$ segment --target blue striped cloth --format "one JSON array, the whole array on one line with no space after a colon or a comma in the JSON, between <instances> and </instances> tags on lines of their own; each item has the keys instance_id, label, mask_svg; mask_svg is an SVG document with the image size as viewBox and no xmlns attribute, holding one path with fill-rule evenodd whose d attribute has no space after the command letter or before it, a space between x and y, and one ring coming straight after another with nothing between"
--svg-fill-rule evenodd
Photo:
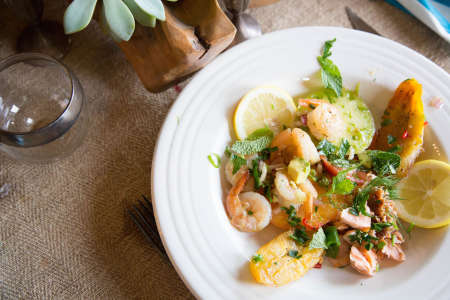
<instances>
[{"instance_id":1,"label":"blue striped cloth","mask_svg":"<svg viewBox=\"0 0 450 300\"><path fill-rule=\"evenodd\" d=\"M384 0L387 2L414 16L424 23L448 42L450 43L450 0Z\"/></svg>"}]
</instances>

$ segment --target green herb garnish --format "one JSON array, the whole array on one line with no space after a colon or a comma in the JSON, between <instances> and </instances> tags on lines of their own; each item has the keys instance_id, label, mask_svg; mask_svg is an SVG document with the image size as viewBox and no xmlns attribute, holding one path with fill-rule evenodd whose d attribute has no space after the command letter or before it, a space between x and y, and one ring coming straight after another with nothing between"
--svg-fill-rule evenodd
<instances>
[{"instance_id":1,"label":"green herb garnish","mask_svg":"<svg viewBox=\"0 0 450 300\"><path fill-rule=\"evenodd\" d=\"M381 122L381 126L384 127L390 125L392 122L392 120L387 118L385 119Z\"/></svg>"},{"instance_id":2,"label":"green herb garnish","mask_svg":"<svg viewBox=\"0 0 450 300\"><path fill-rule=\"evenodd\" d=\"M406 230L406 231L409 235L413 229L415 225L414 223L410 223L407 229Z\"/></svg>"},{"instance_id":3,"label":"green herb garnish","mask_svg":"<svg viewBox=\"0 0 450 300\"><path fill-rule=\"evenodd\" d=\"M264 261L263 260L263 256L261 254L257 254L252 257L252 262L256 264L256 263Z\"/></svg>"},{"instance_id":4,"label":"green herb garnish","mask_svg":"<svg viewBox=\"0 0 450 300\"><path fill-rule=\"evenodd\" d=\"M331 54L330 50L332 46L336 39L326 41L323 50L322 56L318 56L317 59L321 67L321 76L322 82L326 90L327 95L331 96L329 100L332 102L336 97L340 97L342 94L342 78L339 70L337 66L328 58Z\"/></svg>"},{"instance_id":5,"label":"green herb garnish","mask_svg":"<svg viewBox=\"0 0 450 300\"><path fill-rule=\"evenodd\" d=\"M397 138L391 135L388 135L387 138L387 142L389 145L395 143L397 139Z\"/></svg>"},{"instance_id":6,"label":"green herb garnish","mask_svg":"<svg viewBox=\"0 0 450 300\"><path fill-rule=\"evenodd\" d=\"M233 167L232 173L234 174L238 172L242 166L247 164L247 163L246 159L240 156L233 153L232 153L230 157L231 161L232 161Z\"/></svg>"},{"instance_id":7,"label":"green herb garnish","mask_svg":"<svg viewBox=\"0 0 450 300\"><path fill-rule=\"evenodd\" d=\"M372 229L378 232L378 231L382 231L385 228L393 226L393 223L387 222L382 222L378 223L372 223L371 225L371 229Z\"/></svg>"},{"instance_id":8,"label":"green herb garnish","mask_svg":"<svg viewBox=\"0 0 450 300\"><path fill-rule=\"evenodd\" d=\"M253 211L249 210L247 212L248 215L253 215L254 214Z\"/></svg>"},{"instance_id":9,"label":"green herb garnish","mask_svg":"<svg viewBox=\"0 0 450 300\"><path fill-rule=\"evenodd\" d=\"M398 145L396 145L392 147L387 150L387 152L395 153L399 153L402 149L402 147Z\"/></svg>"},{"instance_id":10,"label":"green herb garnish","mask_svg":"<svg viewBox=\"0 0 450 300\"><path fill-rule=\"evenodd\" d=\"M281 209L285 211L288 216L288 223L292 226L294 227L299 225L301 221L301 218L297 216L297 212L295 207L292 205L291 204L289 208L285 207L281 207Z\"/></svg>"},{"instance_id":11,"label":"green herb garnish","mask_svg":"<svg viewBox=\"0 0 450 300\"><path fill-rule=\"evenodd\" d=\"M323 227L320 227L317 232L313 234L311 241L309 245L309 249L313 249L318 248L326 249L328 248L326 244L326 236L322 228Z\"/></svg>"},{"instance_id":12,"label":"green herb garnish","mask_svg":"<svg viewBox=\"0 0 450 300\"><path fill-rule=\"evenodd\" d=\"M363 153L369 157L371 166L377 173L380 177L381 176L392 174L396 174L396 171L400 165L400 161L401 159L399 155L394 153L377 150L367 150Z\"/></svg>"},{"instance_id":13,"label":"green herb garnish","mask_svg":"<svg viewBox=\"0 0 450 300\"><path fill-rule=\"evenodd\" d=\"M302 257L302 255L299 255L299 254L298 250L289 250L287 255L293 258L298 259Z\"/></svg>"},{"instance_id":14,"label":"green herb garnish","mask_svg":"<svg viewBox=\"0 0 450 300\"><path fill-rule=\"evenodd\" d=\"M329 226L325 228L326 242L327 249L326 254L326 255L333 258L336 258L339 251L339 248L341 244L339 237L339 235L335 226Z\"/></svg>"},{"instance_id":15,"label":"green herb garnish","mask_svg":"<svg viewBox=\"0 0 450 300\"><path fill-rule=\"evenodd\" d=\"M221 163L221 159L219 155L215 153L211 153L213 154L208 155L208 157L207 157L209 161L213 167L218 168L220 167ZM213 155L215 157L215 161L213 157Z\"/></svg>"},{"instance_id":16,"label":"green herb garnish","mask_svg":"<svg viewBox=\"0 0 450 300\"><path fill-rule=\"evenodd\" d=\"M292 233L289 237L297 243L297 244L302 245L303 245L310 239L304 228L296 228L293 234Z\"/></svg>"},{"instance_id":17,"label":"green herb garnish","mask_svg":"<svg viewBox=\"0 0 450 300\"><path fill-rule=\"evenodd\" d=\"M377 245L377 249L380 250L382 250L386 244L384 241L379 241Z\"/></svg>"},{"instance_id":18,"label":"green herb garnish","mask_svg":"<svg viewBox=\"0 0 450 300\"><path fill-rule=\"evenodd\" d=\"M333 177L332 182L331 188L328 192L328 194L338 194L345 195L350 194L353 190L356 184L346 177L348 172L356 168L354 167L339 172L336 176Z\"/></svg>"},{"instance_id":19,"label":"green herb garnish","mask_svg":"<svg viewBox=\"0 0 450 300\"><path fill-rule=\"evenodd\" d=\"M390 198L393 199L398 196L395 186L398 183L399 179L395 177L391 176L385 177L376 177L371 181L362 189L359 192L356 196L353 202L353 207L357 212L367 216L371 216L366 212L366 203L373 188L378 187L382 187L386 189L389 194Z\"/></svg>"}]
</instances>

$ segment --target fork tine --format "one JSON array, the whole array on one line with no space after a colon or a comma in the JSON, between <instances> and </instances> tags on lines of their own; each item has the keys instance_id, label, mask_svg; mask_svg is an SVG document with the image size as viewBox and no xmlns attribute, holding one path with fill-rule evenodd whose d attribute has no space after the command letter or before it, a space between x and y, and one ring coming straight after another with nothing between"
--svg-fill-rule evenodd
<instances>
[{"instance_id":1,"label":"fork tine","mask_svg":"<svg viewBox=\"0 0 450 300\"><path fill-rule=\"evenodd\" d=\"M133 221L144 235L150 243L154 243L152 239L145 229L141 224L137 216L129 209L128 208L128 213L132 219Z\"/></svg>"},{"instance_id":2,"label":"fork tine","mask_svg":"<svg viewBox=\"0 0 450 300\"><path fill-rule=\"evenodd\" d=\"M155 219L153 214L147 206L140 200L138 200L139 203L142 208L144 217L149 224L153 231L154 230L155 232L159 232L158 231Z\"/></svg>"},{"instance_id":3,"label":"fork tine","mask_svg":"<svg viewBox=\"0 0 450 300\"><path fill-rule=\"evenodd\" d=\"M137 206L133 205L134 210L141 220L143 224L141 226L145 228L143 229L147 229L146 231L150 238L152 242L160 251L166 258L168 254L166 254L158 233L153 230L152 227Z\"/></svg>"}]
</instances>

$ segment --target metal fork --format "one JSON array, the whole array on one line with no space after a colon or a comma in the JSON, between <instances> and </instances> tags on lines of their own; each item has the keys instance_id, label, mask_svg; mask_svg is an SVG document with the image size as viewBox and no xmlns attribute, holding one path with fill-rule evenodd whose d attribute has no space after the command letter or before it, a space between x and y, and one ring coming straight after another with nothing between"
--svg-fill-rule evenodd
<instances>
[{"instance_id":1,"label":"metal fork","mask_svg":"<svg viewBox=\"0 0 450 300\"><path fill-rule=\"evenodd\" d=\"M163 258L170 262L165 250L159 235L157 227L151 202L143 194L142 196L143 200L138 199L139 205L132 205L132 209L128 209L128 212L133 221L151 244L156 248Z\"/></svg>"}]
</instances>

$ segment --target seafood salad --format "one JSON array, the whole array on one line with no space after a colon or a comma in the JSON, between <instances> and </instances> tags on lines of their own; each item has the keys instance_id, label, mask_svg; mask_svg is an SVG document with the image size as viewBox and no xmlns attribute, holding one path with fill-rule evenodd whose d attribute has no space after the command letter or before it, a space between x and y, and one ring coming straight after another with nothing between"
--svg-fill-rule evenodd
<instances>
[{"instance_id":1,"label":"seafood salad","mask_svg":"<svg viewBox=\"0 0 450 300\"><path fill-rule=\"evenodd\" d=\"M407 259L402 245L414 226L430 228L446 225L450 222L449 188L441 187L449 180L450 168L445 162L427 160L415 163L422 149L424 128L427 124L423 109L421 85L415 79L407 79L400 83L383 114L380 128L376 129L372 114L358 94L358 87L354 90L344 89L339 69L330 58L334 40L325 42L321 55L317 57L322 87L307 94L293 98L286 92L274 86L264 86L251 90L238 102L233 119L236 140L227 145L221 165L219 155L207 157L215 167L221 166L230 187L224 200L224 206L232 226L243 232L259 232L271 225L284 231L249 257L249 269L257 283L272 286L279 286L298 279L312 268L320 268L325 259L334 267L350 267L362 275L373 276L381 269L383 260L403 262ZM432 184L424 184L423 192L415 184L423 175L424 170L436 178Z\"/></svg>"}]
</instances>

